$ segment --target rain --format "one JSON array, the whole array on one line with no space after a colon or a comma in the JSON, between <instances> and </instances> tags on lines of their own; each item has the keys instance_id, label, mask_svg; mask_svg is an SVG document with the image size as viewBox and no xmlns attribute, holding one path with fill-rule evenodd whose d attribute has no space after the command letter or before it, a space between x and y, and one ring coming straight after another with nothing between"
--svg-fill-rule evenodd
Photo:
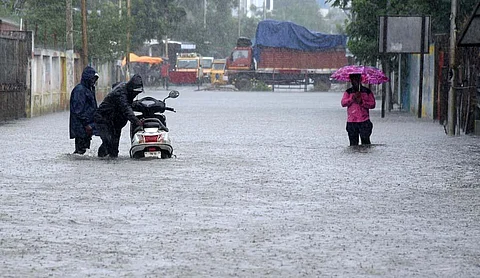
<instances>
[{"instance_id":1,"label":"rain","mask_svg":"<svg viewBox=\"0 0 480 278\"><path fill-rule=\"evenodd\" d=\"M122 129L118 158L98 157L97 152L103 140L93 135L90 148L83 155L73 154L75 143L69 137L69 108L27 117L17 117L0 122L0 277L374 277L480 277L480 146L476 133L449 135L448 122L431 117L429 109L419 118L415 106L402 109L402 99L392 107L383 107L382 85L369 86L375 95L376 107L369 111L373 129L370 145L350 146L346 129L347 109L341 106L341 99L350 82L332 80L328 90L318 90L315 83L286 85L252 83L250 90L240 90L227 81L215 84L213 75L195 84L147 83L138 98L150 96L162 101L173 89L179 92L178 98L166 99L166 105L176 110L164 112L174 152L171 158L130 158L130 123Z\"/></svg>"},{"instance_id":2,"label":"rain","mask_svg":"<svg viewBox=\"0 0 480 278\"><path fill-rule=\"evenodd\" d=\"M53 276L244 276L308 276L414 276L473 277L479 274L478 262L480 221L479 210L478 138L472 136L446 137L443 126L402 113L393 113L382 119L378 108L370 112L374 128L371 147L349 147L345 129L346 112L339 105L341 92L308 93L295 91L261 92L199 91L194 87L180 87L180 97L169 102L178 112L167 114L167 121L173 141L175 157L170 159L132 160L129 156L128 128L123 131L118 160L102 159L95 156L101 139L94 136L91 148L84 157L72 155L73 142L68 139L68 111L24 120L13 121L2 125L1 186L0 192L2 272L6 277ZM149 90L144 94L162 98L166 91Z\"/></svg>"}]
</instances>

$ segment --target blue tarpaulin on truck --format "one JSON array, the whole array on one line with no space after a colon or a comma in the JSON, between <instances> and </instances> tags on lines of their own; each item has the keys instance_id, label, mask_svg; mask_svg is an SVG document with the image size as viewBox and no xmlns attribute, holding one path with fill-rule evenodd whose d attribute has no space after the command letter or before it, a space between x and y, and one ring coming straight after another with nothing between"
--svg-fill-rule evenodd
<instances>
[{"instance_id":1,"label":"blue tarpaulin on truck","mask_svg":"<svg viewBox=\"0 0 480 278\"><path fill-rule=\"evenodd\" d=\"M295 49L305 51L318 51L327 50L332 48L341 47L345 48L347 39L346 35L332 34L325 34L311 31L304 27L288 21L264 20L259 22L256 32L255 41L255 47L277 47Z\"/></svg>"}]
</instances>

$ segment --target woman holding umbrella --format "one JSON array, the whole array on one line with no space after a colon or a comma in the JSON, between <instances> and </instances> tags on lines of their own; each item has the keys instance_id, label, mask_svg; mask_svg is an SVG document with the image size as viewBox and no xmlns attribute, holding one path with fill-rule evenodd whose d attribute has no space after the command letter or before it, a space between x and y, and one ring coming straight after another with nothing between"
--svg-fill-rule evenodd
<instances>
[{"instance_id":1,"label":"woman holding umbrella","mask_svg":"<svg viewBox=\"0 0 480 278\"><path fill-rule=\"evenodd\" d=\"M349 76L352 86L344 92L341 102L342 107L347 107L347 120L346 129L348 133L348 137L350 142L350 146L355 146L359 144L359 136L362 145L371 145L370 137L374 128L369 116L369 109L374 109L376 104L374 95L370 89L361 85L362 78L362 74L350 74Z\"/></svg>"},{"instance_id":2,"label":"woman holding umbrella","mask_svg":"<svg viewBox=\"0 0 480 278\"><path fill-rule=\"evenodd\" d=\"M370 89L363 86L360 84L381 84L389 81L389 79L380 69L369 66L363 66L349 65L341 68L331 75L331 78L340 81L350 81L353 86L344 92L341 102L342 107L347 107L347 123L346 128L351 146L359 145L359 136L361 141L362 145L367 145L371 144L370 139L371 133L372 135L373 126L369 116L369 110L374 109L376 104L374 95Z\"/></svg>"}]
</instances>

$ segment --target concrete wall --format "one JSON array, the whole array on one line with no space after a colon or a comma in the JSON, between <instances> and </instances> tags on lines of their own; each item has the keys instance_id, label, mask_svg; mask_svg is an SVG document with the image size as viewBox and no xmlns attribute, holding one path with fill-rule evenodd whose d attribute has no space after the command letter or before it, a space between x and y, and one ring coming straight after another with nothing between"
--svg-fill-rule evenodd
<instances>
[{"instance_id":1,"label":"concrete wall","mask_svg":"<svg viewBox=\"0 0 480 278\"><path fill-rule=\"evenodd\" d=\"M31 65L31 105L30 114L26 117L33 117L58 111L69 110L70 93L74 86L80 82L82 72L81 61L78 54L73 54L74 63L73 72L69 72L74 75L74 81L73 85L67 86L67 57L65 52L53 50L35 48L32 54ZM100 76L97 85L97 101L100 103L103 98L109 91L110 87L113 82L112 77L114 68L111 63L103 63L105 64L91 65L96 69Z\"/></svg>"},{"instance_id":2,"label":"concrete wall","mask_svg":"<svg viewBox=\"0 0 480 278\"><path fill-rule=\"evenodd\" d=\"M403 87L403 108L408 110L414 114L418 114L418 103L420 79L420 64L421 54L409 54L407 57L407 66L406 70L408 73L406 77L405 84ZM434 95L435 81L435 48L432 44L429 49L429 54L424 55L423 87L422 96L422 118L434 119L434 107L435 99Z\"/></svg>"}]
</instances>

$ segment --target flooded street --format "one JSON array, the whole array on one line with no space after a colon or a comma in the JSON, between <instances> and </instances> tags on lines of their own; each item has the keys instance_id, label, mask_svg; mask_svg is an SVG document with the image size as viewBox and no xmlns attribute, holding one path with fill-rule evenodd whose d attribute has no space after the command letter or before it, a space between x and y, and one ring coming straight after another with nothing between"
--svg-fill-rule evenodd
<instances>
[{"instance_id":1,"label":"flooded street","mask_svg":"<svg viewBox=\"0 0 480 278\"><path fill-rule=\"evenodd\" d=\"M341 92L317 93L293 91L258 92L196 91L196 87L179 87L180 97L166 100L178 113L166 113L176 157L168 160L133 160L129 158L128 124L123 130L118 160L98 159L95 154L102 140L94 136L91 148L84 157L73 156L74 142L68 138L68 111L0 124L0 271L2 277L368 277L480 277L480 138L473 136L448 137L439 123L402 112L391 112L381 119L380 100L370 116L374 126L371 147L349 148L345 129L346 109L340 106ZM144 94L163 99L169 92L150 89Z\"/></svg>"}]
</instances>

